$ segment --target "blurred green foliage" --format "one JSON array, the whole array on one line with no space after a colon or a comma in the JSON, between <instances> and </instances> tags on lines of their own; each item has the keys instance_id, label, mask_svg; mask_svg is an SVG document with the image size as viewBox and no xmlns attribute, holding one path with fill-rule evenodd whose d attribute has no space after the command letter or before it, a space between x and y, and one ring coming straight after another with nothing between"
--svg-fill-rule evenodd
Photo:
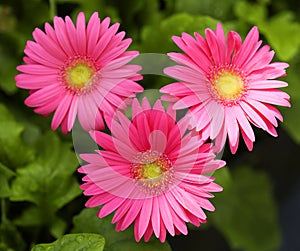
<instances>
[{"instance_id":1,"label":"blurred green foliage","mask_svg":"<svg viewBox=\"0 0 300 251\"><path fill-rule=\"evenodd\" d=\"M99 12L101 19L109 15L113 22L121 22L121 27L133 40L132 49L137 49L144 53L165 53L178 50L170 37L185 32L192 34L196 31L203 34L205 28L215 28L217 22L222 22L227 30L234 29L244 36L254 24L258 26L264 43L268 44L276 51L275 59L289 62L288 76L284 78L290 85L285 89L291 96L292 109L281 109L285 120L282 125L294 142L300 144L300 83L300 52L300 3L292 1L269 0L245 1L223 0L128 0L54 0L54 9L47 0L0 0L0 185L1 214L0 231L0 250L43 250L74 250L79 247L85 250L150 250L172 250L169 245L152 239L149 243L135 243L131 229L120 233L116 233L109 217L100 220L95 215L97 209L83 209L85 199L79 189L79 178L75 171L79 164L72 149L71 135L64 136L59 132L48 132L50 127L49 120L37 115L23 104L27 91L16 89L14 77L17 73L16 66L22 63L23 51L27 40L32 38L31 32L37 27L43 29L45 22L52 23L52 13L56 11L59 16L70 15L73 19L79 11L84 11L88 18L95 10ZM278 205L272 193L272 184L268 173L255 170L249 167L238 166L216 171L217 181L224 186L224 192L212 199L217 211L209 215L209 227L217 228L233 251L239 248L248 251L263 251L276 250L280 246L281 236L277 212ZM142 83L146 89L157 88L172 80L158 76L146 76ZM201 250L211 250L208 246Z\"/></svg>"},{"instance_id":2,"label":"blurred green foliage","mask_svg":"<svg viewBox=\"0 0 300 251\"><path fill-rule=\"evenodd\" d=\"M97 251L102 251L104 247L105 242L104 238L100 235L94 234L80 233L82 234L69 234L64 236L60 238L54 242L49 244L42 244L36 245L33 249L32 247L32 251L47 251L52 250L50 251L72 250L76 250Z\"/></svg>"},{"instance_id":3,"label":"blurred green foliage","mask_svg":"<svg viewBox=\"0 0 300 251\"><path fill-rule=\"evenodd\" d=\"M99 208L88 208L82 210L80 214L74 217L73 220L74 227L72 230L73 233L98 233L102 235L105 239L105 246L104 251L126 251L137 250L150 251L154 250L167 251L171 250L167 243L162 244L160 241L153 237L151 239L148 243L134 243L133 226L121 232L115 232L115 226L111 223L112 219L111 215L104 218L95 220Z\"/></svg>"}]
</instances>

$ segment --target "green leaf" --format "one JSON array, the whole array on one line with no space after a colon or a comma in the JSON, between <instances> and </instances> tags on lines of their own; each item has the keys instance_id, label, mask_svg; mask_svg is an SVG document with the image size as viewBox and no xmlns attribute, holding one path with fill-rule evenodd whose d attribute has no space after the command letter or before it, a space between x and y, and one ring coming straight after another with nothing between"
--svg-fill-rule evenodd
<instances>
[{"instance_id":1,"label":"green leaf","mask_svg":"<svg viewBox=\"0 0 300 251\"><path fill-rule=\"evenodd\" d=\"M175 2L175 10L178 12L186 12L192 14L202 14L207 15L218 18L222 18L223 19L227 17L230 13L232 6L236 1L234 0L217 0L213 1L201 0L178 0L176 1Z\"/></svg>"},{"instance_id":2,"label":"green leaf","mask_svg":"<svg viewBox=\"0 0 300 251\"><path fill-rule=\"evenodd\" d=\"M16 67L18 64L18 54L16 53L18 45L13 37L7 34L1 34L0 32L0 66L1 64L0 71L0 77L1 75L0 83L0 87L5 93L10 95L15 93L17 90L17 88L15 84L14 77L17 74Z\"/></svg>"},{"instance_id":3,"label":"green leaf","mask_svg":"<svg viewBox=\"0 0 300 251\"><path fill-rule=\"evenodd\" d=\"M223 187L223 189L226 189L230 187L232 183L232 178L228 167L224 167L214 172L213 175L215 177L216 181L217 184Z\"/></svg>"},{"instance_id":4,"label":"green leaf","mask_svg":"<svg viewBox=\"0 0 300 251\"><path fill-rule=\"evenodd\" d=\"M281 239L278 220L277 209L272 193L270 181L266 173L245 167L240 167L232 173L232 181L229 187L225 188L221 195L216 197L214 201L216 211L211 214L211 219L219 230L223 233L233 249L243 249L249 251L255 251L276 250L279 248ZM215 180L218 184L218 179Z\"/></svg>"},{"instance_id":5,"label":"green leaf","mask_svg":"<svg viewBox=\"0 0 300 251\"><path fill-rule=\"evenodd\" d=\"M14 117L13 116L9 111L4 104L0 103L0 122L10 121L14 121Z\"/></svg>"},{"instance_id":6,"label":"green leaf","mask_svg":"<svg viewBox=\"0 0 300 251\"><path fill-rule=\"evenodd\" d=\"M164 251L170 251L171 249L168 243L162 243L155 238L151 238L151 240L147 243L142 242L138 243L135 242L133 234L133 227L121 232L116 232L112 223L111 224L112 217L111 215L101 219L98 218L97 215L99 208L90 208L86 209L83 209L81 213L73 218L74 227L72 232L76 233L81 232L95 233L99 233L105 237L106 243L104 250L109 251L147 251L157 250Z\"/></svg>"},{"instance_id":7,"label":"green leaf","mask_svg":"<svg viewBox=\"0 0 300 251\"><path fill-rule=\"evenodd\" d=\"M47 226L50 231L51 235L56 238L58 238L62 236L65 232L67 226L65 221L57 217L53 212L46 209L44 207L30 206L30 207L23 211L20 216L13 221L15 225L24 227L43 226Z\"/></svg>"},{"instance_id":8,"label":"green leaf","mask_svg":"<svg viewBox=\"0 0 300 251\"><path fill-rule=\"evenodd\" d=\"M0 151L0 162L4 165L12 169L25 165L30 162L34 159L34 150L23 142L22 137L22 133L24 129L23 125L15 121L10 113L6 107L2 104L0 104L0 146L1 144Z\"/></svg>"},{"instance_id":9,"label":"green leaf","mask_svg":"<svg viewBox=\"0 0 300 251\"><path fill-rule=\"evenodd\" d=\"M252 3L245 1L237 1L234 7L235 14L237 15L240 20L243 20L248 22L259 26L265 22L265 19L267 14L267 10L265 5L264 4ZM247 13L246 15L244 14Z\"/></svg>"},{"instance_id":10,"label":"green leaf","mask_svg":"<svg viewBox=\"0 0 300 251\"><path fill-rule=\"evenodd\" d=\"M16 174L10 170L10 169L5 166L0 162L0 185L1 183L0 190L0 198L10 197L10 192L9 179Z\"/></svg>"},{"instance_id":11,"label":"green leaf","mask_svg":"<svg viewBox=\"0 0 300 251\"><path fill-rule=\"evenodd\" d=\"M102 251L104 247L105 242L104 238L100 235L96 234L90 234L84 233L82 234L69 234L65 235L54 242L49 244L40 244L35 246L30 250L33 251L66 251L75 250L96 251Z\"/></svg>"},{"instance_id":12,"label":"green leaf","mask_svg":"<svg viewBox=\"0 0 300 251\"><path fill-rule=\"evenodd\" d=\"M300 42L300 38L298 34L300 33L300 24L294 21L295 17L292 12L282 12L268 20L264 25L260 27L261 30L277 53L277 56L282 60L289 60L293 58L299 50Z\"/></svg>"},{"instance_id":13,"label":"green leaf","mask_svg":"<svg viewBox=\"0 0 300 251\"><path fill-rule=\"evenodd\" d=\"M75 153L71 151L71 144L61 142L54 132L49 132L39 139L36 146L39 150L36 161L17 171L17 176L12 185L12 194L10 199L14 201L29 201L34 203L42 208L47 209L47 211L54 212L62 207L79 195L81 191L75 177L72 176L78 165Z\"/></svg>"},{"instance_id":14,"label":"green leaf","mask_svg":"<svg viewBox=\"0 0 300 251\"><path fill-rule=\"evenodd\" d=\"M218 21L210 17L206 16L195 16L185 13L180 14L176 14L168 18L163 20L161 23L150 26L146 26L142 31L142 42L140 48L142 52L162 53L166 53L172 51L177 51L179 50L174 43L171 38L174 35L181 35L182 32L193 34L194 32L198 32L202 34L206 28L211 28L215 29Z\"/></svg>"},{"instance_id":15,"label":"green leaf","mask_svg":"<svg viewBox=\"0 0 300 251\"><path fill-rule=\"evenodd\" d=\"M11 250L12 251L24 251L25 249L25 245L24 241L21 236L21 235L17 229L11 222L7 221L4 223L0 224L0 250L7 251Z\"/></svg>"},{"instance_id":16,"label":"green leaf","mask_svg":"<svg viewBox=\"0 0 300 251\"><path fill-rule=\"evenodd\" d=\"M282 108L281 110L283 114L284 118L283 126L287 131L296 143L300 144L300 132L299 128L300 120L300 98L295 98L291 100L292 107L290 108Z\"/></svg>"}]
</instances>

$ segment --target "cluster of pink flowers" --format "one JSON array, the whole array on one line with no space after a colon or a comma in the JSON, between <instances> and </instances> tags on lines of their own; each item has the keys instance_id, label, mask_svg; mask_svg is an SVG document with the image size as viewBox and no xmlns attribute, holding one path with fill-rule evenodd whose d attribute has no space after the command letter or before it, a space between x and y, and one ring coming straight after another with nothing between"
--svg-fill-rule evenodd
<instances>
[{"instance_id":1,"label":"cluster of pink flowers","mask_svg":"<svg viewBox=\"0 0 300 251\"><path fill-rule=\"evenodd\" d=\"M87 163L77 170L84 174L82 188L86 196L91 196L85 206L90 207L102 206L98 214L100 219L114 212L113 221L116 225L116 230L121 231L133 224L135 237L138 242L143 236L147 242L153 234L164 243L168 231L171 235L188 233L186 222L198 226L206 221L205 209L213 212L214 208L208 199L214 196L210 192L220 192L223 188L213 182L212 172L224 166L225 162L215 157L224 148L227 138L232 154L236 153L239 143L240 133L249 150L252 150L255 137L251 124L266 131L276 137L277 119L282 121L282 116L274 105L290 106L288 95L276 88L285 87L287 83L276 78L284 76L288 63L271 62L275 54L268 45L261 46L258 29L253 27L243 42L238 33L231 31L225 36L222 25L218 23L217 30L205 29L205 37L195 32L194 37L184 32L181 37L174 36L173 40L184 53L168 53L169 57L179 64L165 69L165 73L178 81L161 88L162 100L169 103L165 107L159 99L152 107L146 97L141 102L136 98L137 94L143 92L143 87L136 82L143 78L139 73L141 66L127 63L139 55L139 51L126 51L132 39L124 39L125 32L118 32L119 24L110 25L110 18L100 21L97 13L93 14L87 24L83 13L79 13L75 26L70 18L54 17L54 27L46 23L44 32L37 28L33 33L34 41L28 41L25 50L24 64L16 67L21 73L16 76L16 83L18 87L29 90L30 95L25 101L26 106L34 107L34 112L47 116L54 112L51 127L54 131L60 126L63 133L71 132L76 116L81 125L101 148L94 153L81 154L81 158ZM186 115L180 119L176 119L176 110L188 108ZM124 111L131 107L131 116L127 117ZM108 126L110 135L103 131Z\"/></svg>"}]
</instances>

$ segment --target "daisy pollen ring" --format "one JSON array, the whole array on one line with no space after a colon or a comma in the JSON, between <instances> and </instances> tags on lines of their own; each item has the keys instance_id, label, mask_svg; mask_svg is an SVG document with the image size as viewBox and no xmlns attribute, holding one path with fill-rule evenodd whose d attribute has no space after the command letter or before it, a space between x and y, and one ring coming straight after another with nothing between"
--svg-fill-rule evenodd
<instances>
[{"instance_id":1,"label":"daisy pollen ring","mask_svg":"<svg viewBox=\"0 0 300 251\"><path fill-rule=\"evenodd\" d=\"M283 118L276 106L291 107L288 94L276 88L287 87L288 83L276 78L286 77L286 68L290 66L284 62L272 62L275 52L271 50L269 45L262 45L262 40L260 40L258 28L254 26L249 32L243 41L240 35L234 31L224 32L222 25L218 23L216 30L206 28L204 37L195 31L194 36L183 32L181 36L172 36L174 43L184 52L180 53L171 52L167 55L179 65L164 68L164 73L178 81L161 88L160 91L165 94L161 99L174 103L174 109L189 109L191 117L190 125L198 131L207 139L213 140L217 152L221 152L227 140L233 154L237 152L241 135L247 147L251 152L255 140L255 136L252 126L259 127L273 136L277 136L276 128L278 124L278 120L282 122Z\"/></svg>"},{"instance_id":2,"label":"daisy pollen ring","mask_svg":"<svg viewBox=\"0 0 300 251\"><path fill-rule=\"evenodd\" d=\"M213 67L207 77L208 81L208 88L213 98L219 102L225 105L231 106L238 103L245 95L247 91L247 80L244 73L238 69L234 67L230 66L221 66L217 67Z\"/></svg>"},{"instance_id":3,"label":"daisy pollen ring","mask_svg":"<svg viewBox=\"0 0 300 251\"><path fill-rule=\"evenodd\" d=\"M173 182L174 176L174 170L172 162L169 159L166 154L153 150L148 150L142 153L138 153L131 165L131 171L132 177L136 185L144 192L150 195L156 195L166 191Z\"/></svg>"},{"instance_id":4,"label":"daisy pollen ring","mask_svg":"<svg viewBox=\"0 0 300 251\"><path fill-rule=\"evenodd\" d=\"M67 60L65 64L61 67L60 71L59 78L62 84L66 89L72 93L79 95L85 94L90 91L91 91L93 87L96 83L98 78L99 73L97 73L98 68L96 66L95 60L92 59L85 56L77 56L68 60Z\"/></svg>"},{"instance_id":5,"label":"daisy pollen ring","mask_svg":"<svg viewBox=\"0 0 300 251\"><path fill-rule=\"evenodd\" d=\"M128 63L139 55L139 51L131 51L127 50L133 39L125 38L125 31L118 32L120 24L116 23L110 26L110 17L100 20L98 13L94 12L87 22L83 12L79 12L75 24L69 16L63 18L55 16L52 25L46 22L43 31L37 27L32 33L34 41L28 39L24 52L24 64L17 66L17 70L22 72L15 77L17 87L29 90L29 95L25 100L26 105L34 108L35 112L44 116L48 116L53 113L51 129L55 130L60 126L63 133L71 131L77 117L84 131L103 130L117 109L125 109L129 102L125 103L128 98L132 99L136 94L143 91L143 87L136 82L143 78L138 72L142 67L138 65Z\"/></svg>"},{"instance_id":6,"label":"daisy pollen ring","mask_svg":"<svg viewBox=\"0 0 300 251\"><path fill-rule=\"evenodd\" d=\"M116 224L116 231L122 231L134 224L134 234L136 241L140 241L142 237L148 242L153 233L163 243L166 239L167 231L171 235L188 234L187 221L196 226L206 222L206 215L204 210L214 211L214 207L209 200L212 196L212 192L222 191L222 187L214 183L212 173L225 165L224 161L217 159L212 149L212 145L203 141L201 135L193 130L189 130L189 123L187 119L176 120L176 114L171 104L166 109L158 99L152 107L146 97L140 103L135 97L132 103L131 116L127 117L124 113L117 113L110 126L111 135L101 131L95 131L90 135L102 149L94 153L79 155L87 163L79 168L78 171L85 174L81 188L86 196L91 196L86 203L87 208L102 205L98 213L98 217L102 218L114 212L112 223Z\"/></svg>"}]
</instances>

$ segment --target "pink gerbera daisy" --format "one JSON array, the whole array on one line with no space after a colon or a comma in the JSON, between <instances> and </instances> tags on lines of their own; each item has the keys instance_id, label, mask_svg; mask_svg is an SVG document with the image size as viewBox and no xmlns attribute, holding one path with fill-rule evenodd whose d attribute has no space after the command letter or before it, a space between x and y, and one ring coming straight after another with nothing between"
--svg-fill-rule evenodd
<instances>
[{"instance_id":1,"label":"pink gerbera daisy","mask_svg":"<svg viewBox=\"0 0 300 251\"><path fill-rule=\"evenodd\" d=\"M131 43L131 39L124 39L125 32L116 33L120 25L117 23L109 27L110 19L106 17L101 23L97 12L92 15L87 25L83 13L79 13L75 26L68 15L64 20L59 17L54 17L54 28L49 24L45 23L45 33L36 27L33 33L34 41L27 41L24 60L26 64L16 68L23 73L16 76L16 83L18 87L30 90L30 96L25 100L25 104L31 107L35 107L35 112L46 116L55 111L51 126L53 130L57 129L60 125L64 133L71 131L77 114L80 123L85 130L105 128L103 118L110 118L117 108L124 108L123 99L131 97L144 89L134 81L142 78L137 72L142 68L136 65L128 65L126 64L138 55L138 51L125 51Z\"/></svg>"},{"instance_id":2,"label":"pink gerbera daisy","mask_svg":"<svg viewBox=\"0 0 300 251\"><path fill-rule=\"evenodd\" d=\"M188 232L186 221L198 226L206 221L206 216L202 208L213 211L214 207L207 198L213 197L210 192L222 191L221 187L213 182L213 177L204 175L224 166L225 162L221 160L216 160L214 154L211 150L211 144L204 144L199 134L194 131L187 131L188 121L181 119L177 124L174 110L170 107L165 111L159 99L151 109L148 99L144 99L141 106L135 98L132 105L132 120L128 119L125 115L119 112L111 124L111 136L99 131L95 131L90 134L103 149L94 154L82 154L81 158L89 163L79 168L79 172L87 175L82 179L86 182L81 186L85 195L92 196L86 203L87 208L103 205L98 214L100 218L104 217L115 211L112 222L116 224L116 231L124 230L134 223L134 233L137 242L144 236L145 241L148 241L153 233L164 243L167 231L172 235Z\"/></svg>"},{"instance_id":3,"label":"pink gerbera daisy","mask_svg":"<svg viewBox=\"0 0 300 251\"><path fill-rule=\"evenodd\" d=\"M288 86L286 82L274 79L285 75L285 69L289 64L280 62L271 63L274 53L267 44L261 47L262 42L259 38L259 33L257 27L253 27L243 42L236 32L230 31L226 39L222 26L218 23L217 30L205 29L206 39L197 33L194 34L195 38L185 33L180 37L173 36L173 41L186 53L169 53L170 58L181 65L169 67L164 70L166 74L181 81L164 87L160 90L166 94L163 98L169 101L175 101L174 108L178 109L190 107L191 125L208 138L215 140L216 150L219 151L223 148L228 134L229 145L232 153L236 152L239 142L239 130L248 148L252 150L255 137L253 130L249 122L273 135L277 136L275 128L278 124L276 118L282 121L281 113L272 105L290 106L289 95L275 88Z\"/></svg>"}]
</instances>

